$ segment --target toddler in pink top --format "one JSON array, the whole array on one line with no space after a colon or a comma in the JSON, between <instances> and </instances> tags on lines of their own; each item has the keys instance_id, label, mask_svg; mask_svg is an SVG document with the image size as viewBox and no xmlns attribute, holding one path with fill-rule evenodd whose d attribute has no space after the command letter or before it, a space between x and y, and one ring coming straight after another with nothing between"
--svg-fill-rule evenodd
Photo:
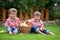
<instances>
[{"instance_id":1,"label":"toddler in pink top","mask_svg":"<svg viewBox=\"0 0 60 40\"><path fill-rule=\"evenodd\" d=\"M50 30L45 30L44 28L44 24L42 20L41 19L41 13L37 11L35 12L34 13L34 17L31 19L26 21L29 22L26 24L32 23L32 28L31 32L36 32L42 34L46 35L44 34L50 34L54 35L55 34L49 31Z\"/></svg>"},{"instance_id":2,"label":"toddler in pink top","mask_svg":"<svg viewBox=\"0 0 60 40\"><path fill-rule=\"evenodd\" d=\"M6 21L5 23L5 27L6 27L8 32L10 33L8 34L16 34L18 31L18 27L20 23L20 21L18 17L17 16L17 10L15 8L11 8L9 11L9 17Z\"/></svg>"}]
</instances>

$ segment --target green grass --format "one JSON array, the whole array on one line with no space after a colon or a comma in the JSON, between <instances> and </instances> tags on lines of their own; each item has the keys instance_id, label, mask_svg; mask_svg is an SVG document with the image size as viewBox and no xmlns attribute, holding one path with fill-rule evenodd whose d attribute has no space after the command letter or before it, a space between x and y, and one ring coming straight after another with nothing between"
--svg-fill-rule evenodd
<instances>
[{"instance_id":1,"label":"green grass","mask_svg":"<svg viewBox=\"0 0 60 40\"><path fill-rule=\"evenodd\" d=\"M24 35L18 34L14 35L10 35L7 33L0 33L0 40L60 40L60 25L49 25L45 26L45 29L48 29L54 33L55 33L56 36L51 35L47 35L35 34L22 34ZM6 30L3 25L0 25L0 30Z\"/></svg>"}]
</instances>

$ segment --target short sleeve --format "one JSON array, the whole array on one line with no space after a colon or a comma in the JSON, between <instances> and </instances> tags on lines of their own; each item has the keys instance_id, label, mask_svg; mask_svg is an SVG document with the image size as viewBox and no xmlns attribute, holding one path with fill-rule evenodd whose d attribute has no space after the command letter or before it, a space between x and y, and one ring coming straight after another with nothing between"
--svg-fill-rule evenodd
<instances>
[{"instance_id":1,"label":"short sleeve","mask_svg":"<svg viewBox=\"0 0 60 40\"><path fill-rule=\"evenodd\" d=\"M8 27L9 25L9 20L7 19L5 23L5 27Z\"/></svg>"}]
</instances>

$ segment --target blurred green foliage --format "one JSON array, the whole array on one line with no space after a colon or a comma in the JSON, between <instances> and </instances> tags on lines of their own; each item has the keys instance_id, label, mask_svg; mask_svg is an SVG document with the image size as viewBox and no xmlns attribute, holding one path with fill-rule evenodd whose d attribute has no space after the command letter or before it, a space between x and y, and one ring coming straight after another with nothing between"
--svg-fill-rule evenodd
<instances>
[{"instance_id":1,"label":"blurred green foliage","mask_svg":"<svg viewBox=\"0 0 60 40\"><path fill-rule=\"evenodd\" d=\"M56 19L57 17L59 18L60 16L59 16L60 14L59 13L60 13L60 11L59 11L60 9L57 12L56 14L54 9L54 4L57 3L57 0L1 0L1 2L0 2L0 9L2 9L4 6L6 9L9 9L9 8L15 8L19 10L22 10L24 12L28 11L29 14L30 14L30 9L32 5L34 7L34 10L37 10L36 7L39 6L39 10L38 11L43 9L46 9L47 8L49 9L49 15L50 15L50 19ZM58 12L59 11L59 13ZM0 14L1 14L1 13ZM0 16L1 16L1 15Z\"/></svg>"}]
</instances>

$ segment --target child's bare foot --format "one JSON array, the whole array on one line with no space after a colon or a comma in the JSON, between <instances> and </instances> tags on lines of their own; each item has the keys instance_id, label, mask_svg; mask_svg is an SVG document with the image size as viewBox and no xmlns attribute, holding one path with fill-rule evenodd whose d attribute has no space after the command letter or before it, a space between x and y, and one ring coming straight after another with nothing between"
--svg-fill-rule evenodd
<instances>
[{"instance_id":1,"label":"child's bare foot","mask_svg":"<svg viewBox=\"0 0 60 40\"><path fill-rule=\"evenodd\" d=\"M22 34L24 33L19 33Z\"/></svg>"},{"instance_id":2,"label":"child's bare foot","mask_svg":"<svg viewBox=\"0 0 60 40\"><path fill-rule=\"evenodd\" d=\"M55 34L53 33L50 34L55 36Z\"/></svg>"},{"instance_id":3,"label":"child's bare foot","mask_svg":"<svg viewBox=\"0 0 60 40\"><path fill-rule=\"evenodd\" d=\"M14 32L11 33L14 35L16 35L16 33Z\"/></svg>"},{"instance_id":4,"label":"child's bare foot","mask_svg":"<svg viewBox=\"0 0 60 40\"><path fill-rule=\"evenodd\" d=\"M55 36L55 34L51 32L48 33Z\"/></svg>"},{"instance_id":5,"label":"child's bare foot","mask_svg":"<svg viewBox=\"0 0 60 40\"><path fill-rule=\"evenodd\" d=\"M12 34L11 30L10 32L9 30L9 34Z\"/></svg>"},{"instance_id":6,"label":"child's bare foot","mask_svg":"<svg viewBox=\"0 0 60 40\"><path fill-rule=\"evenodd\" d=\"M9 34L11 34L15 35L17 33L9 31Z\"/></svg>"}]
</instances>

